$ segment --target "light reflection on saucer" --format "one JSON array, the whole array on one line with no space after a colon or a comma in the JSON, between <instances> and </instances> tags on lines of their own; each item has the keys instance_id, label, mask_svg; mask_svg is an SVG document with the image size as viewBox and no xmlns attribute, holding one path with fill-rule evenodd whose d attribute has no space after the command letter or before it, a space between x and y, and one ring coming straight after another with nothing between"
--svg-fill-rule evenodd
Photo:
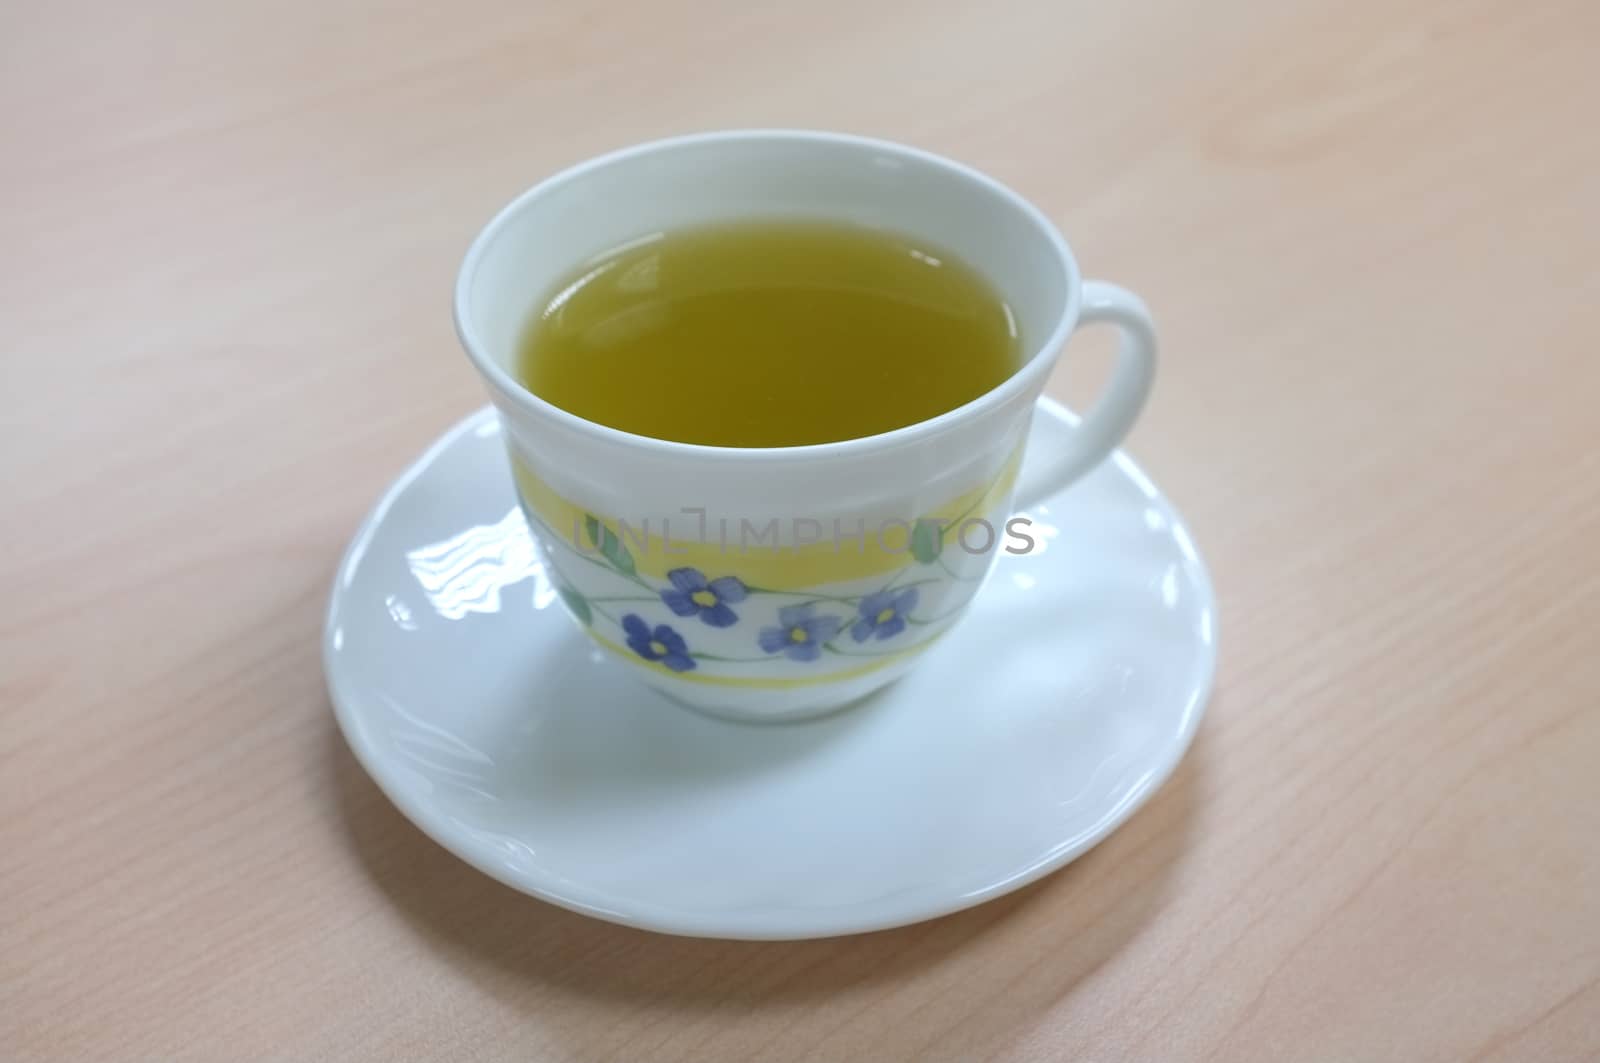
<instances>
[{"instance_id":1,"label":"light reflection on saucer","mask_svg":"<svg viewBox=\"0 0 1600 1063\"><path fill-rule=\"evenodd\" d=\"M446 620L458 620L472 613L494 613L500 611L502 590L530 578L534 579L534 607L541 610L555 600L556 594L539 557L521 508L513 507L495 524L473 526L447 539L406 552L407 565L435 611Z\"/></svg>"}]
</instances>

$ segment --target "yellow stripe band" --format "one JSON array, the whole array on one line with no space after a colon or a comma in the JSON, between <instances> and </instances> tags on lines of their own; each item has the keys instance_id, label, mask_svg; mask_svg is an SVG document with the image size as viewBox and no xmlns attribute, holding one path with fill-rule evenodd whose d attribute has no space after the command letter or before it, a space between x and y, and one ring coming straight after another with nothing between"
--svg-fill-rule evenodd
<instances>
[{"instance_id":1,"label":"yellow stripe band","mask_svg":"<svg viewBox=\"0 0 1600 1063\"><path fill-rule=\"evenodd\" d=\"M691 566L713 577L734 574L749 586L784 591L797 591L880 576L903 568L914 560L909 549L910 525L890 521L881 529L866 528L861 540L853 537L851 528L822 529L823 541L794 546L780 546L760 538L768 529L753 526L749 535L728 521L728 542L702 542L689 536L699 532L698 524L685 516L680 526L688 535L675 534L671 527L625 527L610 514L592 514L557 494L516 455L511 455L515 481L526 505L538 519L570 546L592 555L595 549L586 534L587 522L594 516L612 530L639 575L664 580L670 570ZM991 484L974 489L928 513L905 518L936 520L948 525L989 512L1011 490L1020 466L1022 449L1019 445Z\"/></svg>"}]
</instances>

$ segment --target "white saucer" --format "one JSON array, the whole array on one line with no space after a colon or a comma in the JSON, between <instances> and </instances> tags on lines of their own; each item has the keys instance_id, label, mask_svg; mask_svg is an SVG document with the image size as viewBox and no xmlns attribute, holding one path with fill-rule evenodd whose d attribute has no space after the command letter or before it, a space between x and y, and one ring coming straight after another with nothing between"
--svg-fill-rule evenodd
<instances>
[{"instance_id":1,"label":"white saucer","mask_svg":"<svg viewBox=\"0 0 1600 1063\"><path fill-rule=\"evenodd\" d=\"M1177 513L1132 461L1120 453L1067 492L1030 511L1043 550L1001 559L967 617L902 680L843 713L807 723L756 725L722 722L682 708L643 686L622 664L602 658L562 610L537 558L512 490L498 419L487 408L453 428L392 486L354 538L336 577L325 634L326 673L339 724L361 763L401 811L442 846L511 887L598 918L671 933L737 938L804 938L867 931L923 920L995 898L1061 867L1113 831L1167 779L1191 741L1211 686L1215 659L1213 601L1208 576ZM1035 419L1031 449L1058 446L1073 416L1047 402Z\"/></svg>"}]
</instances>

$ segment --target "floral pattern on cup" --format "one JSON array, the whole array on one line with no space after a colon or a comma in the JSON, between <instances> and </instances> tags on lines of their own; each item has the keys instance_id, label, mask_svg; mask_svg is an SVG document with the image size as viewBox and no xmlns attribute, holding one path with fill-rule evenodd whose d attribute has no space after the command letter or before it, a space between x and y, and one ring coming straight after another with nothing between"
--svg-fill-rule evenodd
<instances>
[{"instance_id":1,"label":"floral pattern on cup","mask_svg":"<svg viewBox=\"0 0 1600 1063\"><path fill-rule=\"evenodd\" d=\"M834 615L815 615L816 606L812 602L780 608L777 626L762 627L757 638L759 648L769 654L783 654L794 661L815 661L822 656L823 648L831 642L843 625L843 619Z\"/></svg>"},{"instance_id":2,"label":"floral pattern on cup","mask_svg":"<svg viewBox=\"0 0 1600 1063\"><path fill-rule=\"evenodd\" d=\"M689 655L684 638L667 624L656 625L653 630L649 624L636 614L629 614L622 617L621 625L627 637L627 645L644 660L660 663L672 671L681 672L692 670L697 667L695 660Z\"/></svg>"},{"instance_id":3,"label":"floral pattern on cup","mask_svg":"<svg viewBox=\"0 0 1600 1063\"><path fill-rule=\"evenodd\" d=\"M897 589L887 589L864 596L858 606L859 617L851 627L851 637L859 643L874 639L880 640L892 638L906 629L908 615L917 605L919 593L916 587L905 587Z\"/></svg>"},{"instance_id":4,"label":"floral pattern on cup","mask_svg":"<svg viewBox=\"0 0 1600 1063\"><path fill-rule=\"evenodd\" d=\"M743 602L748 596L747 586L736 576L724 576L709 580L700 570L690 567L673 569L667 575L673 587L659 591L663 603L676 615L682 617L698 616L701 621L713 627L724 628L735 624L739 618L729 605Z\"/></svg>"},{"instance_id":5,"label":"floral pattern on cup","mask_svg":"<svg viewBox=\"0 0 1600 1063\"><path fill-rule=\"evenodd\" d=\"M710 573L688 566L668 570L664 587L643 574L623 541L599 517L587 516L585 522L593 552L578 554L583 560L608 571L624 590L631 584L636 590L615 594L581 590L567 580L557 588L559 596L580 623L592 627L600 618L619 627L628 650L642 661L678 673L696 671L702 662L748 665L781 660L812 664L828 657L884 659L897 655L918 642L907 634L914 627L940 626L964 607L965 600L939 617L915 614L927 585L947 585L957 578L941 560L943 543L937 538L913 544L910 563L877 588L856 594L830 594L809 590L776 590L751 585L733 573ZM673 618L695 621L721 631L749 626L749 652L735 655L696 647L692 628L674 627ZM651 604L672 615L653 618L649 614ZM725 639L715 648L726 651Z\"/></svg>"}]
</instances>

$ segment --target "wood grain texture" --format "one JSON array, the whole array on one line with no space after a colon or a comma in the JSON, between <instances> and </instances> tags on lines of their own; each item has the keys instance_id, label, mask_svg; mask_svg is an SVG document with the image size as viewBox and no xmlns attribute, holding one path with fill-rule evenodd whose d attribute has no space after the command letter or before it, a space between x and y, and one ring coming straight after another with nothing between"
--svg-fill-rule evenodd
<instances>
[{"instance_id":1,"label":"wood grain texture","mask_svg":"<svg viewBox=\"0 0 1600 1063\"><path fill-rule=\"evenodd\" d=\"M573 4L65 0L0 11L0 484L0 1055L8 1059L1093 1060L1575 1060L1600 1058L1600 275L1598 6L1589 0L1328 0L892 2ZM1090 273L1137 287L1160 315L1164 372L1131 448L1187 512L1222 596L1220 685L1199 741L1173 782L1120 832L1064 872L1012 897L931 924L856 938L783 945L675 940L587 921L512 893L445 854L400 818L359 770L334 730L319 669L319 624L335 558L376 493L430 438L483 400L448 321L451 276L468 240L499 204L546 172L599 150L674 131L757 124L818 126L888 136L958 156L1016 185L1063 225ZM1086 336L1053 389L1083 397L1106 339Z\"/></svg>"}]
</instances>

